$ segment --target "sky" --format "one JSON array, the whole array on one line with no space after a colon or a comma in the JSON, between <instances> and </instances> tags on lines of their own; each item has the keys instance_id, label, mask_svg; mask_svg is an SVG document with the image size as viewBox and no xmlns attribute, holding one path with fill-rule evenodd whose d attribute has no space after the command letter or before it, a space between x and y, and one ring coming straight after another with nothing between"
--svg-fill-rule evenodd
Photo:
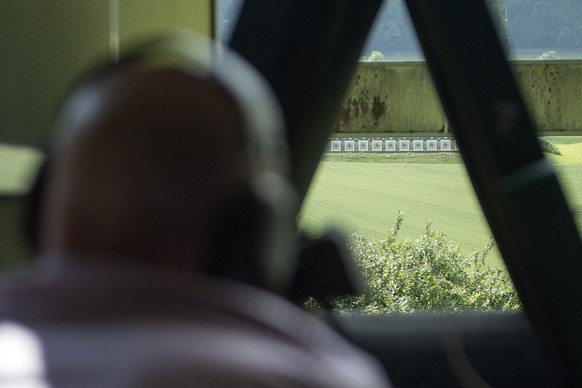
<instances>
[{"instance_id":1,"label":"sky","mask_svg":"<svg viewBox=\"0 0 582 388\"><path fill-rule=\"evenodd\" d=\"M582 0L505 0L507 21L507 30L510 42L510 59L582 59ZM401 0L393 0L384 2L362 53L362 57L367 57L374 51L380 51L386 60L424 60L406 9ZM237 13L243 0L218 0L218 24L222 39L227 41L231 30L235 26Z\"/></svg>"}]
</instances>

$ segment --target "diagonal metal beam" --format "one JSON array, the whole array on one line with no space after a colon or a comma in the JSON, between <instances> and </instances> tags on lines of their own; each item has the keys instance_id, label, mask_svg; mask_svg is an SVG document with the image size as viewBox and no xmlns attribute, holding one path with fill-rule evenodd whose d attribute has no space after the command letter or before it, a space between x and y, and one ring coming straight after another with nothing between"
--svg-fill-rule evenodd
<instances>
[{"instance_id":1,"label":"diagonal metal beam","mask_svg":"<svg viewBox=\"0 0 582 388\"><path fill-rule=\"evenodd\" d=\"M270 83L281 103L287 127L288 141L291 153L293 181L302 199L306 193L331 131L338 117L344 97L347 92L365 41L382 1L374 0L254 0L245 2L229 45L258 69Z\"/></svg>"},{"instance_id":2,"label":"diagonal metal beam","mask_svg":"<svg viewBox=\"0 0 582 388\"><path fill-rule=\"evenodd\" d=\"M536 132L505 56L486 6L482 0L407 0L408 7L444 107L449 118L474 187L526 311L533 323L579 381L582 382L582 329L582 245L578 231L553 169L544 156L537 139Z\"/></svg>"}]
</instances>

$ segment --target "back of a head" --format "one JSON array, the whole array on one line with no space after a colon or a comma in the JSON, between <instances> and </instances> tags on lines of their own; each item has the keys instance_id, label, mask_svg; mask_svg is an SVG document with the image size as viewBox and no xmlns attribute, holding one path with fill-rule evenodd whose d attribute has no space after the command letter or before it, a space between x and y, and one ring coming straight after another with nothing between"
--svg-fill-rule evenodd
<instances>
[{"instance_id":1,"label":"back of a head","mask_svg":"<svg viewBox=\"0 0 582 388\"><path fill-rule=\"evenodd\" d=\"M240 58L191 33L178 33L146 43L124 57L119 63L105 67L78 86L63 105L43 176L37 182L46 182L40 196L40 255L58 270L40 273L42 281L13 294L6 311L13 309L26 321L30 319L45 342L48 378L74 386L93 381L125 382L117 386L208 385L383 386L383 377L375 366L368 367L368 359L325 328L322 323L270 294L213 278L224 277L292 296L296 260L294 242L297 198L290 184L281 116L275 98L262 78ZM192 283L183 276L201 271L212 276L198 276Z\"/></svg>"},{"instance_id":2,"label":"back of a head","mask_svg":"<svg viewBox=\"0 0 582 388\"><path fill-rule=\"evenodd\" d=\"M294 197L286 178L287 169L280 114L275 100L262 78L242 60L223 48L219 50L209 41L189 33L179 32L147 43L135 49L117 64L107 67L81 84L66 101L56 125L56 137L52 147L45 195L42 202L40 238L41 248L45 253L72 256L105 254L172 267L227 273L234 265L231 276L262 284L280 282L289 269L283 260L279 262L272 257L289 255L289 235L282 236L291 228L294 211ZM246 245L237 247L236 258L223 258L235 253L231 245L243 241Z\"/></svg>"}]
</instances>

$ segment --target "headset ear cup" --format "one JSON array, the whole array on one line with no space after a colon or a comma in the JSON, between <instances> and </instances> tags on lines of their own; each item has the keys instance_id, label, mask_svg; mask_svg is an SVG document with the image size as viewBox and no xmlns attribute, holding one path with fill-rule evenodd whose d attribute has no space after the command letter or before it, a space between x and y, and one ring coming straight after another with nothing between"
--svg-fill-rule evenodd
<instances>
[{"instance_id":1,"label":"headset ear cup","mask_svg":"<svg viewBox=\"0 0 582 388\"><path fill-rule=\"evenodd\" d=\"M267 212L260 200L250 189L244 189L233 197L222 209L217 226L214 233L214 240L213 253L209 259L208 264L210 274L232 279L259 286L264 286L264 280L261 271L260 256L260 239L261 231L266 223Z\"/></svg>"},{"instance_id":2,"label":"headset ear cup","mask_svg":"<svg viewBox=\"0 0 582 388\"><path fill-rule=\"evenodd\" d=\"M316 239L311 239L304 237L300 253L298 257L298 266L289 297L294 302L301 305L310 297L326 304L336 297L348 295L361 295L363 291L363 280L348 247L347 239L340 232L331 230L324 235Z\"/></svg>"},{"instance_id":3,"label":"headset ear cup","mask_svg":"<svg viewBox=\"0 0 582 388\"><path fill-rule=\"evenodd\" d=\"M39 253L39 239L40 217L42 200L45 192L47 176L49 165L48 159L45 159L41 164L33 181L27 197L27 202L24 217L24 228L23 233L25 238L29 244L34 254Z\"/></svg>"},{"instance_id":4,"label":"headset ear cup","mask_svg":"<svg viewBox=\"0 0 582 388\"><path fill-rule=\"evenodd\" d=\"M288 292L297 264L296 230L294 220L296 213L296 196L290 186L284 179L273 174L260 175L232 198L223 210L215 236L214 253L209 263L210 272L216 275L242 281L283 294Z\"/></svg>"}]
</instances>

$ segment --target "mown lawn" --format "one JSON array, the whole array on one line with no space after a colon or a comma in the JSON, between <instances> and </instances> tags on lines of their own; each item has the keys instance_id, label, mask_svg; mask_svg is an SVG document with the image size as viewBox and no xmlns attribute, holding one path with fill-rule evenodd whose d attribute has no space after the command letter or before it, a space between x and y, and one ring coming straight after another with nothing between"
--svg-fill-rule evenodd
<instances>
[{"instance_id":1,"label":"mown lawn","mask_svg":"<svg viewBox=\"0 0 582 388\"><path fill-rule=\"evenodd\" d=\"M462 243L461 248L467 252L483 248L488 241L490 233L469 182L462 164L399 164L344 162L321 162L313 184L304 204L300 224L307 232L317 234L332 226L336 226L349 234L357 232L376 239L384 238L387 230L394 224L398 211L404 211L404 224L399 234L403 237L416 237L421 235L428 221L432 220L434 228L445 233L448 238Z\"/></svg>"},{"instance_id":2,"label":"mown lawn","mask_svg":"<svg viewBox=\"0 0 582 388\"><path fill-rule=\"evenodd\" d=\"M393 224L399 211L405 212L401 236L417 238L422 232L431 219L435 229L444 232L449 239L460 243L462 250L467 253L483 248L489 239L490 232L465 171L456 154L445 155L434 154L435 160L428 154L416 157L412 154L400 156L329 156L321 163L305 202L300 219L300 226L309 233L317 234L330 227L338 227L349 235L356 232L381 240ZM578 219L582 221L582 137L551 137L552 141L559 147L563 155L550 157L555 163L560 175L560 179ZM489 260L491 264L500 265L499 253L495 251L490 254Z\"/></svg>"},{"instance_id":3,"label":"mown lawn","mask_svg":"<svg viewBox=\"0 0 582 388\"><path fill-rule=\"evenodd\" d=\"M361 154L345 154L325 157L320 166L300 217L300 226L309 233L317 234L332 226L338 226L348 234L357 232L381 240L393 224L399 211L404 211L404 224L400 234L404 237L417 237L422 233L428 221L432 220L434 229L444 232L449 239L459 242L464 253L483 248L489 239L490 233L473 192L458 154L385 154L381 155ZM560 179L569 198L573 210L582 225L582 136L558 136L549 139L560 148L562 155L548 155L560 173ZM26 147L14 147L0 144L0 193L5 194L20 194L26 191L36 166L42 158L38 152ZM500 263L499 252L492 252L489 258L492 264Z\"/></svg>"}]
</instances>

